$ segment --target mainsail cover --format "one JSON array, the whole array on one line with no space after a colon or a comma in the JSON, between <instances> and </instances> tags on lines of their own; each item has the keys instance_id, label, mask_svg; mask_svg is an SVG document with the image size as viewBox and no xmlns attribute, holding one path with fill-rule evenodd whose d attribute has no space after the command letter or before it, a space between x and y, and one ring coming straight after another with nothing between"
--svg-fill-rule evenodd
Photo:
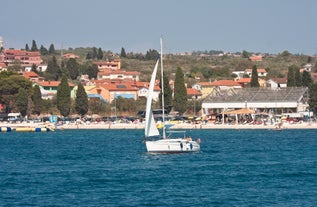
<instances>
[{"instance_id":1,"label":"mainsail cover","mask_svg":"<svg viewBox=\"0 0 317 207\"><path fill-rule=\"evenodd\" d=\"M154 118L151 107L152 103L154 88L157 71L159 62L159 58L156 63L153 71L152 74L149 87L147 98L146 108L146 112L145 121L146 121L145 126L145 137L158 136L159 134L159 132L156 126Z\"/></svg>"}]
</instances>

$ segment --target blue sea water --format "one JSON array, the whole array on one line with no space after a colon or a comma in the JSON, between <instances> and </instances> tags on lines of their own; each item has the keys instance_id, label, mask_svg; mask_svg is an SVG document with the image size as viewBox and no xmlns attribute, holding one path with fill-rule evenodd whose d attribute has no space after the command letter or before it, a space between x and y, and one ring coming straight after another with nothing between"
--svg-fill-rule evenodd
<instances>
[{"instance_id":1,"label":"blue sea water","mask_svg":"<svg viewBox=\"0 0 317 207\"><path fill-rule=\"evenodd\" d=\"M143 130L61 130L50 133L20 132L0 133L0 206L152 206L304 206L317 206L317 130L201 130L188 131L192 136L201 138L201 152L188 154L148 154L142 141L143 137Z\"/></svg>"}]
</instances>

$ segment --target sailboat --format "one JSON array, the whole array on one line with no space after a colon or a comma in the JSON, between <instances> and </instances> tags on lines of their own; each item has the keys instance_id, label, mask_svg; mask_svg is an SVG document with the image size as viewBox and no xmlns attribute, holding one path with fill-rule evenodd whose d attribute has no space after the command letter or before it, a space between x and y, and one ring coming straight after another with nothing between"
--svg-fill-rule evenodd
<instances>
[{"instance_id":1,"label":"sailboat","mask_svg":"<svg viewBox=\"0 0 317 207\"><path fill-rule=\"evenodd\" d=\"M153 94L156 76L158 71L159 61L161 64L161 85L163 86L163 60L162 41L161 37L160 42L161 47L160 58L156 62L151 77L147 99L146 107L145 122L145 143L148 153L174 153L195 152L200 151L200 138L194 141L191 137L186 137L185 132L183 137L178 137L174 138L170 136L166 136L165 113L164 107L165 109L164 100L164 86L162 89L162 121L163 125L162 130L162 136L156 125L153 114L152 109Z\"/></svg>"}]
</instances>

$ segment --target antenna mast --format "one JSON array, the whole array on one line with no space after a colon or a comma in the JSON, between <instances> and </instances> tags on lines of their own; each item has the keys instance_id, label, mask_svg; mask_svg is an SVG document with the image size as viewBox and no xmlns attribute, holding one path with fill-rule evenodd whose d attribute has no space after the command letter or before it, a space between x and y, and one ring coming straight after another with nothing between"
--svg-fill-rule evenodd
<instances>
[{"instance_id":1,"label":"antenna mast","mask_svg":"<svg viewBox=\"0 0 317 207\"><path fill-rule=\"evenodd\" d=\"M160 53L161 63L161 90L162 96L161 94L162 104L162 114L163 130L163 139L166 139L165 122L165 110L164 91L163 70L163 47L162 38L160 38L160 43L161 49Z\"/></svg>"}]
</instances>

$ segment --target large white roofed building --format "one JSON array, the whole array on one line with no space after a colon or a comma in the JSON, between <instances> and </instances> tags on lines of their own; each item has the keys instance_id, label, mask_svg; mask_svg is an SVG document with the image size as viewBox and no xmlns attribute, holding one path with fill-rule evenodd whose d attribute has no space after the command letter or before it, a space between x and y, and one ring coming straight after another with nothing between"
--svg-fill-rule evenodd
<instances>
[{"instance_id":1,"label":"large white roofed building","mask_svg":"<svg viewBox=\"0 0 317 207\"><path fill-rule=\"evenodd\" d=\"M225 111L232 109L250 108L258 112L274 112L278 111L282 113L297 113L303 111L307 111L308 108L309 90L307 87L289 87L287 88L270 89L266 88L251 88L233 89L227 92L229 93L223 92L224 93L211 94L203 101L202 106L202 116L203 116L215 113L222 113Z\"/></svg>"}]
</instances>

